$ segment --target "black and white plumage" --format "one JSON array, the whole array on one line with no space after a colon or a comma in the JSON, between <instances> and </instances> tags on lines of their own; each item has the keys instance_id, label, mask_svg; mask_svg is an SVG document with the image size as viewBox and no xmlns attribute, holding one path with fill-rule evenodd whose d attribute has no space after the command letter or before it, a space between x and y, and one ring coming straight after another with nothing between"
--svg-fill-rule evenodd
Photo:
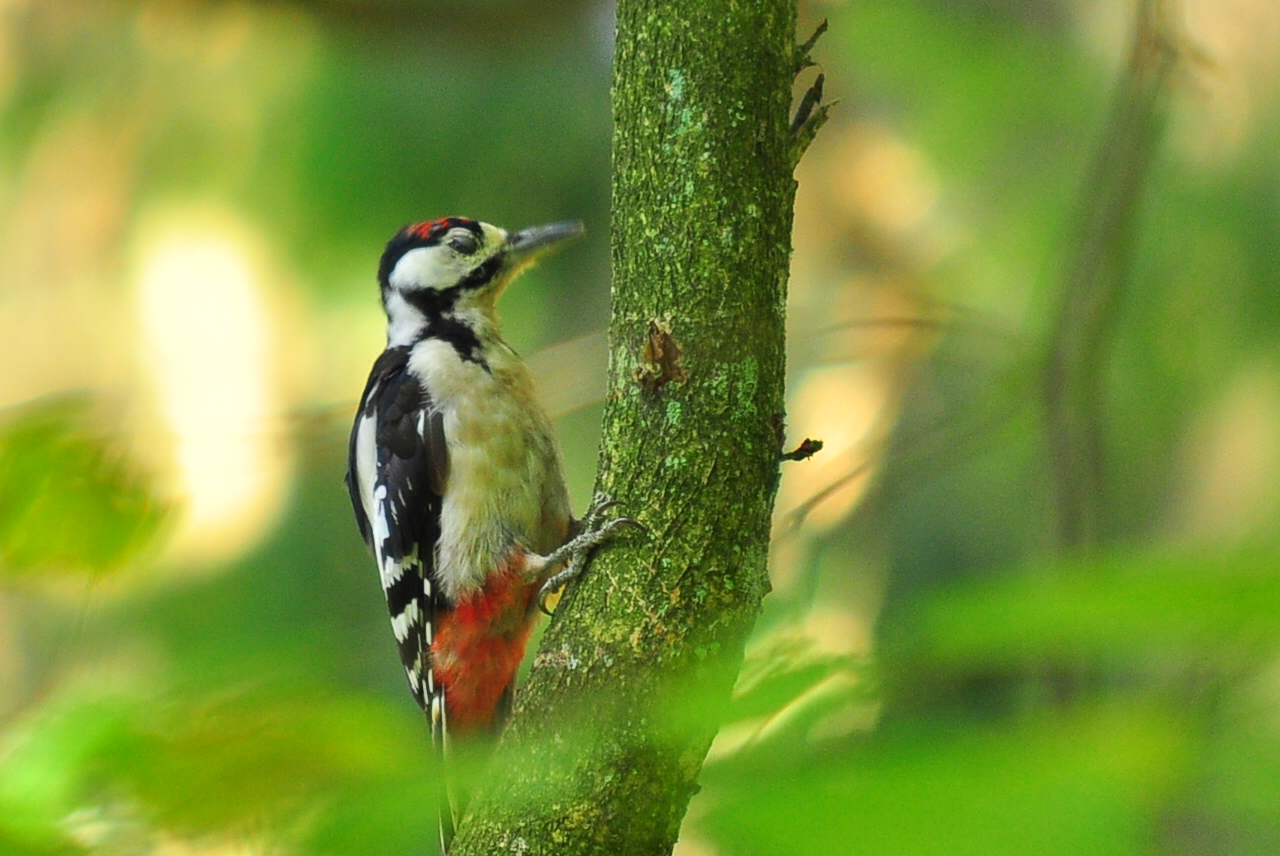
<instances>
[{"instance_id":1,"label":"black and white plumage","mask_svg":"<svg viewBox=\"0 0 1280 856\"><path fill-rule=\"evenodd\" d=\"M446 753L453 737L490 731L502 717L532 625L539 586L572 554L576 562L585 549L603 539L603 530L568 540L573 524L558 451L548 418L538 402L528 370L500 334L494 306L503 289L539 249L581 233L581 224L555 224L513 233L466 218L448 218L404 227L386 246L378 272L388 322L386 349L373 365L350 437L347 482L360 533L374 552L398 650L413 694L430 719L434 744ZM441 810L442 845L447 846L457 807Z\"/></svg>"},{"instance_id":2,"label":"black and white plumage","mask_svg":"<svg viewBox=\"0 0 1280 856\"><path fill-rule=\"evenodd\" d=\"M392 620L393 630L414 698L426 710L429 705L424 655L430 643L433 619L442 604L438 586L433 588L429 569L433 550L440 533L440 515L444 486L448 477L448 454L443 432L443 419L416 378L406 370L410 347L388 347L374 364L351 436L348 485L361 535L374 551Z\"/></svg>"}]
</instances>

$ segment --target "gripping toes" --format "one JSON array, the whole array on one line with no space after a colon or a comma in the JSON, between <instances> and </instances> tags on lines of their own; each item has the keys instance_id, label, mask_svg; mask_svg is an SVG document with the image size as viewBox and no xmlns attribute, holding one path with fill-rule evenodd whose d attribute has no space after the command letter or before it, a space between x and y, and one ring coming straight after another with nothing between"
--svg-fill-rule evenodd
<instances>
[{"instance_id":1,"label":"gripping toes","mask_svg":"<svg viewBox=\"0 0 1280 856\"><path fill-rule=\"evenodd\" d=\"M540 588L537 597L538 606L546 614L551 614L546 605L548 597L570 581L580 575L585 568L593 549L617 536L620 531L629 526L645 531L644 525L630 517L607 518L605 513L621 504L603 494L596 494L583 520L582 531L547 557L546 567L565 566L547 578Z\"/></svg>"},{"instance_id":2,"label":"gripping toes","mask_svg":"<svg viewBox=\"0 0 1280 856\"><path fill-rule=\"evenodd\" d=\"M595 528L604 517L605 512L622 504L601 492L594 495L585 517L585 529L589 530Z\"/></svg>"}]
</instances>

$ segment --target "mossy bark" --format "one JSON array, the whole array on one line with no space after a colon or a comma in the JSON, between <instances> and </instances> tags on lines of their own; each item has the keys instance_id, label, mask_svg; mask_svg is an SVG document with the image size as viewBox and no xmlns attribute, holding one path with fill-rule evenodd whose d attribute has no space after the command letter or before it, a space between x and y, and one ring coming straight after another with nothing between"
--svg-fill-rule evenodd
<instances>
[{"instance_id":1,"label":"mossy bark","mask_svg":"<svg viewBox=\"0 0 1280 856\"><path fill-rule=\"evenodd\" d=\"M795 0L682 0L620 0L614 73L613 290L610 373L598 486L648 527L649 535L619 540L601 551L585 576L570 588L546 634L499 751L451 849L455 854L665 854L670 852L768 584L766 561L784 418L784 315L794 191L792 164L796 150L787 120L795 71Z\"/></svg>"}]
</instances>

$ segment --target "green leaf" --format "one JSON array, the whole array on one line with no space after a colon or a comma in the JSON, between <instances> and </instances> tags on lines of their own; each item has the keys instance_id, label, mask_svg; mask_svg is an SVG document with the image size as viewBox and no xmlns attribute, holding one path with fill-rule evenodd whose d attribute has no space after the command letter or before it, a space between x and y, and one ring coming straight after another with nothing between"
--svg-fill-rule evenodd
<instances>
[{"instance_id":1,"label":"green leaf","mask_svg":"<svg viewBox=\"0 0 1280 856\"><path fill-rule=\"evenodd\" d=\"M153 493L150 476L122 454L96 424L90 398L78 395L36 400L0 414L0 574L13 575L58 572L104 571L119 568L152 542L169 510Z\"/></svg>"},{"instance_id":2,"label":"green leaf","mask_svg":"<svg viewBox=\"0 0 1280 856\"><path fill-rule=\"evenodd\" d=\"M418 718L395 706L356 696L336 697L300 686L287 693L228 693L196 699L163 698L116 693L103 696L91 687L71 686L36 708L0 736L0 845L10 838L36 853L58 853L73 847L72 836L133 837L143 841L158 834L192 838L241 834L278 834L301 840L314 833L326 840L342 838L334 822L359 823L370 831L370 841L396 841L400 833L380 821L387 799L398 805L411 796L419 803L416 815L396 818L396 826L412 828L421 841L434 814L434 757Z\"/></svg>"}]
</instances>

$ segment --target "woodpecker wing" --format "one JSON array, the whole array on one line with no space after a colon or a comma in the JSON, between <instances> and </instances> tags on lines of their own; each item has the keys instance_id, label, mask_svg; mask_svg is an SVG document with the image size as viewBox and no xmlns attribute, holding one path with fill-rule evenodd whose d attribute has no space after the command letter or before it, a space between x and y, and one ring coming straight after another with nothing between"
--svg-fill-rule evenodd
<instances>
[{"instance_id":1,"label":"woodpecker wing","mask_svg":"<svg viewBox=\"0 0 1280 856\"><path fill-rule=\"evenodd\" d=\"M401 659L416 701L431 716L433 739L443 747L445 721L443 693L432 675L429 653L436 616L445 606L439 587L433 585L434 552L439 535L442 498L448 478L449 463L441 413L435 409L426 389L407 368L409 348L388 348L373 365L350 438L347 483L360 532L375 554Z\"/></svg>"}]
</instances>

